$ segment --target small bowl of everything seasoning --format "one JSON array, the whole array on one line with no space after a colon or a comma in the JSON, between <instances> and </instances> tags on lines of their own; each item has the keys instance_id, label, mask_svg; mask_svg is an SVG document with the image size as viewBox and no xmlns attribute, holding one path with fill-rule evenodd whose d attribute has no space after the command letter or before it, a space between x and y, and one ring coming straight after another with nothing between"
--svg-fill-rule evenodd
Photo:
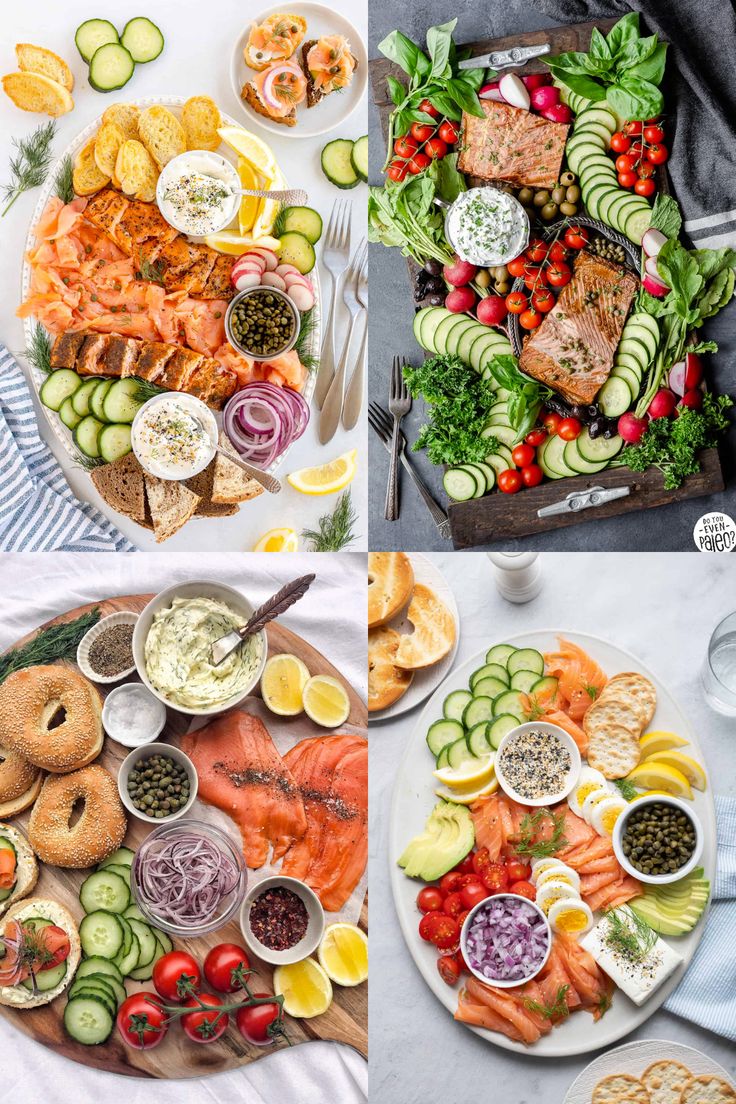
<instances>
[{"instance_id":1,"label":"small bowl of everything seasoning","mask_svg":"<svg viewBox=\"0 0 736 1104\"><path fill-rule=\"evenodd\" d=\"M196 769L190 758L177 748L162 742L149 744L143 749L135 749L122 762L118 776L118 788L121 799L127 810L138 819L149 822L175 821L189 811L197 796L198 780Z\"/></svg>"},{"instance_id":2,"label":"small bowl of everything seasoning","mask_svg":"<svg viewBox=\"0 0 736 1104\"><path fill-rule=\"evenodd\" d=\"M231 300L225 316L225 328L228 341L238 351L256 361L268 361L289 351L295 346L300 330L300 313L292 299L284 291L268 286L258 286L242 291Z\"/></svg>"},{"instance_id":3,"label":"small bowl of everything seasoning","mask_svg":"<svg viewBox=\"0 0 736 1104\"><path fill-rule=\"evenodd\" d=\"M548 959L552 943L552 934L547 918L536 904L517 894L503 893L485 899L475 906L466 917L461 930L461 951L470 971L481 981L493 987L508 988L522 984L538 974Z\"/></svg>"},{"instance_id":4,"label":"small bowl of everything seasoning","mask_svg":"<svg viewBox=\"0 0 736 1104\"><path fill-rule=\"evenodd\" d=\"M530 806L544 806L564 799L571 791L579 775L581 766L580 752L572 738L561 727L542 721L532 721L515 727L501 740L495 759L495 771L500 785L507 795L520 804Z\"/></svg>"},{"instance_id":5,"label":"small bowl of everything seasoning","mask_svg":"<svg viewBox=\"0 0 736 1104\"><path fill-rule=\"evenodd\" d=\"M78 667L87 678L100 684L111 684L129 676L135 671L132 643L134 628L139 615L131 611L119 611L102 619L92 626L79 643L76 658Z\"/></svg>"},{"instance_id":6,"label":"small bowl of everything seasoning","mask_svg":"<svg viewBox=\"0 0 736 1104\"><path fill-rule=\"evenodd\" d=\"M679 880L689 874L699 862L703 846L703 830L697 815L684 801L662 794L635 799L619 817L613 832L613 848L617 859L627 872L637 880L650 884L665 884Z\"/></svg>"},{"instance_id":7,"label":"small bowl of everything seasoning","mask_svg":"<svg viewBox=\"0 0 736 1104\"><path fill-rule=\"evenodd\" d=\"M173 392L167 392L149 399L138 411L131 428L131 442L136 458L147 473L163 480L182 480L193 477L206 468L214 457L218 440L218 427L214 415L207 405L195 396Z\"/></svg>"},{"instance_id":8,"label":"small bowl of everything seasoning","mask_svg":"<svg viewBox=\"0 0 736 1104\"><path fill-rule=\"evenodd\" d=\"M115 688L105 698L102 715L103 727L108 736L127 747L138 748L157 739L166 724L166 706L139 682L129 682Z\"/></svg>"},{"instance_id":9,"label":"small bowl of everything seasoning","mask_svg":"<svg viewBox=\"0 0 736 1104\"><path fill-rule=\"evenodd\" d=\"M251 887L243 902L240 919L242 934L250 951L260 959L273 965L282 965L300 961L309 956L318 946L324 933L325 921L323 908L316 894L305 883L290 877L277 875L263 879Z\"/></svg>"}]
</instances>

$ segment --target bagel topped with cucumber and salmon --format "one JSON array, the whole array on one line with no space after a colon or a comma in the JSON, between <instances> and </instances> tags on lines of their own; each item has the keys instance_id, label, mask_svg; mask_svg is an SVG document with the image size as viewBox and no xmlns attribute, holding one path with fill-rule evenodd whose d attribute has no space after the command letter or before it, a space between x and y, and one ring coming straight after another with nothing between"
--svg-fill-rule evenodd
<instances>
[{"instance_id":1,"label":"bagel topped with cucumber and salmon","mask_svg":"<svg viewBox=\"0 0 736 1104\"><path fill-rule=\"evenodd\" d=\"M68 910L57 902L40 897L31 897L14 905L0 923L0 1004L20 1009L34 1008L51 1002L66 989L73 978L81 957L81 947L76 923Z\"/></svg>"},{"instance_id":2,"label":"bagel topped with cucumber and salmon","mask_svg":"<svg viewBox=\"0 0 736 1104\"><path fill-rule=\"evenodd\" d=\"M38 866L34 852L23 834L8 824L0 823L0 917L4 914L13 904L30 893L35 886L38 878Z\"/></svg>"}]
</instances>

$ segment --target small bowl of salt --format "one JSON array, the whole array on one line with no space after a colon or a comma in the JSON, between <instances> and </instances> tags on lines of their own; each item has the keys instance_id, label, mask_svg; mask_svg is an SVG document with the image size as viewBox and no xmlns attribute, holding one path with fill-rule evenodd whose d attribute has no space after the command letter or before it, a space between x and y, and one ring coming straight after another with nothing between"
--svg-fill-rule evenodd
<instances>
[{"instance_id":1,"label":"small bowl of salt","mask_svg":"<svg viewBox=\"0 0 736 1104\"><path fill-rule=\"evenodd\" d=\"M166 722L166 707L141 682L130 682L115 688L106 697L102 714L103 727L108 736L127 747L137 748L155 741L162 731Z\"/></svg>"}]
</instances>

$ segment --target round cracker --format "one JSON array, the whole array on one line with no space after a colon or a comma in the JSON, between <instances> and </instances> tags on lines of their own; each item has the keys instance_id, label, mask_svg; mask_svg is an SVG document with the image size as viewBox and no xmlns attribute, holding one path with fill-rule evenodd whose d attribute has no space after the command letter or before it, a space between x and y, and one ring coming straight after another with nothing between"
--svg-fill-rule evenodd
<instances>
[{"instance_id":1,"label":"round cracker","mask_svg":"<svg viewBox=\"0 0 736 1104\"><path fill-rule=\"evenodd\" d=\"M370 713L386 708L402 697L413 680L413 673L396 667L394 661L401 639L400 633L385 627L379 627L368 632L368 679L369 683L368 706Z\"/></svg>"},{"instance_id":2,"label":"round cracker","mask_svg":"<svg viewBox=\"0 0 736 1104\"><path fill-rule=\"evenodd\" d=\"M693 1077L691 1069L679 1062L671 1060L662 1060L654 1063L645 1070L640 1079L649 1093L651 1104L679 1104L682 1091L689 1079Z\"/></svg>"},{"instance_id":3,"label":"round cracker","mask_svg":"<svg viewBox=\"0 0 736 1104\"><path fill-rule=\"evenodd\" d=\"M638 742L641 732L641 726L637 712L624 698L620 699L612 695L607 696L605 691L601 698L588 709L585 715L583 724L585 730L588 735L598 730L613 726L627 730Z\"/></svg>"},{"instance_id":4,"label":"round cracker","mask_svg":"<svg viewBox=\"0 0 736 1104\"><path fill-rule=\"evenodd\" d=\"M594 1088L590 1104L651 1104L650 1097L644 1085L635 1077L625 1074L615 1074L602 1079Z\"/></svg>"},{"instance_id":5,"label":"round cracker","mask_svg":"<svg viewBox=\"0 0 736 1104\"><path fill-rule=\"evenodd\" d=\"M680 1104L732 1104L736 1099L736 1091L730 1084L720 1077L708 1075L700 1075L689 1080L683 1089L680 1099Z\"/></svg>"},{"instance_id":6,"label":"round cracker","mask_svg":"<svg viewBox=\"0 0 736 1104\"><path fill-rule=\"evenodd\" d=\"M639 715L642 728L648 727L652 720L656 709L657 699L657 693L654 684L646 677L636 672L628 672L615 675L607 684L606 691L613 689L619 694L623 692Z\"/></svg>"},{"instance_id":7,"label":"round cracker","mask_svg":"<svg viewBox=\"0 0 736 1104\"><path fill-rule=\"evenodd\" d=\"M640 747L638 739L627 729L614 725L607 725L588 734L588 746L587 759L590 766L599 770L608 779L622 778L628 775L640 761Z\"/></svg>"}]
</instances>

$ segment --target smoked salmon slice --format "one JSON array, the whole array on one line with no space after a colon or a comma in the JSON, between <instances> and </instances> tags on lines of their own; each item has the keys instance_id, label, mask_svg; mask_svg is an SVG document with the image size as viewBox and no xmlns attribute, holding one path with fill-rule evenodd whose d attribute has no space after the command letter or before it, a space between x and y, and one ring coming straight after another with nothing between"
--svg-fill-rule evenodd
<instances>
[{"instance_id":1,"label":"smoked salmon slice","mask_svg":"<svg viewBox=\"0 0 736 1104\"><path fill-rule=\"evenodd\" d=\"M308 822L299 788L289 768L277 750L266 728L259 719L242 710L233 710L201 729L182 737L182 749L192 760L199 775L199 798L220 809L233 819L240 829L247 866L256 869L266 864L272 847L274 860L283 856L294 843L302 838L307 830Z\"/></svg>"},{"instance_id":2,"label":"smoked salmon slice","mask_svg":"<svg viewBox=\"0 0 736 1104\"><path fill-rule=\"evenodd\" d=\"M544 655L547 673L558 679L558 691L565 700L564 711L574 721L581 721L590 706L596 701L607 682L607 677L598 664L580 647L558 636L558 651Z\"/></svg>"},{"instance_id":3,"label":"smoked salmon slice","mask_svg":"<svg viewBox=\"0 0 736 1104\"><path fill-rule=\"evenodd\" d=\"M15 852L7 847L0 850L0 889L11 889L15 881L16 861Z\"/></svg>"}]
</instances>

